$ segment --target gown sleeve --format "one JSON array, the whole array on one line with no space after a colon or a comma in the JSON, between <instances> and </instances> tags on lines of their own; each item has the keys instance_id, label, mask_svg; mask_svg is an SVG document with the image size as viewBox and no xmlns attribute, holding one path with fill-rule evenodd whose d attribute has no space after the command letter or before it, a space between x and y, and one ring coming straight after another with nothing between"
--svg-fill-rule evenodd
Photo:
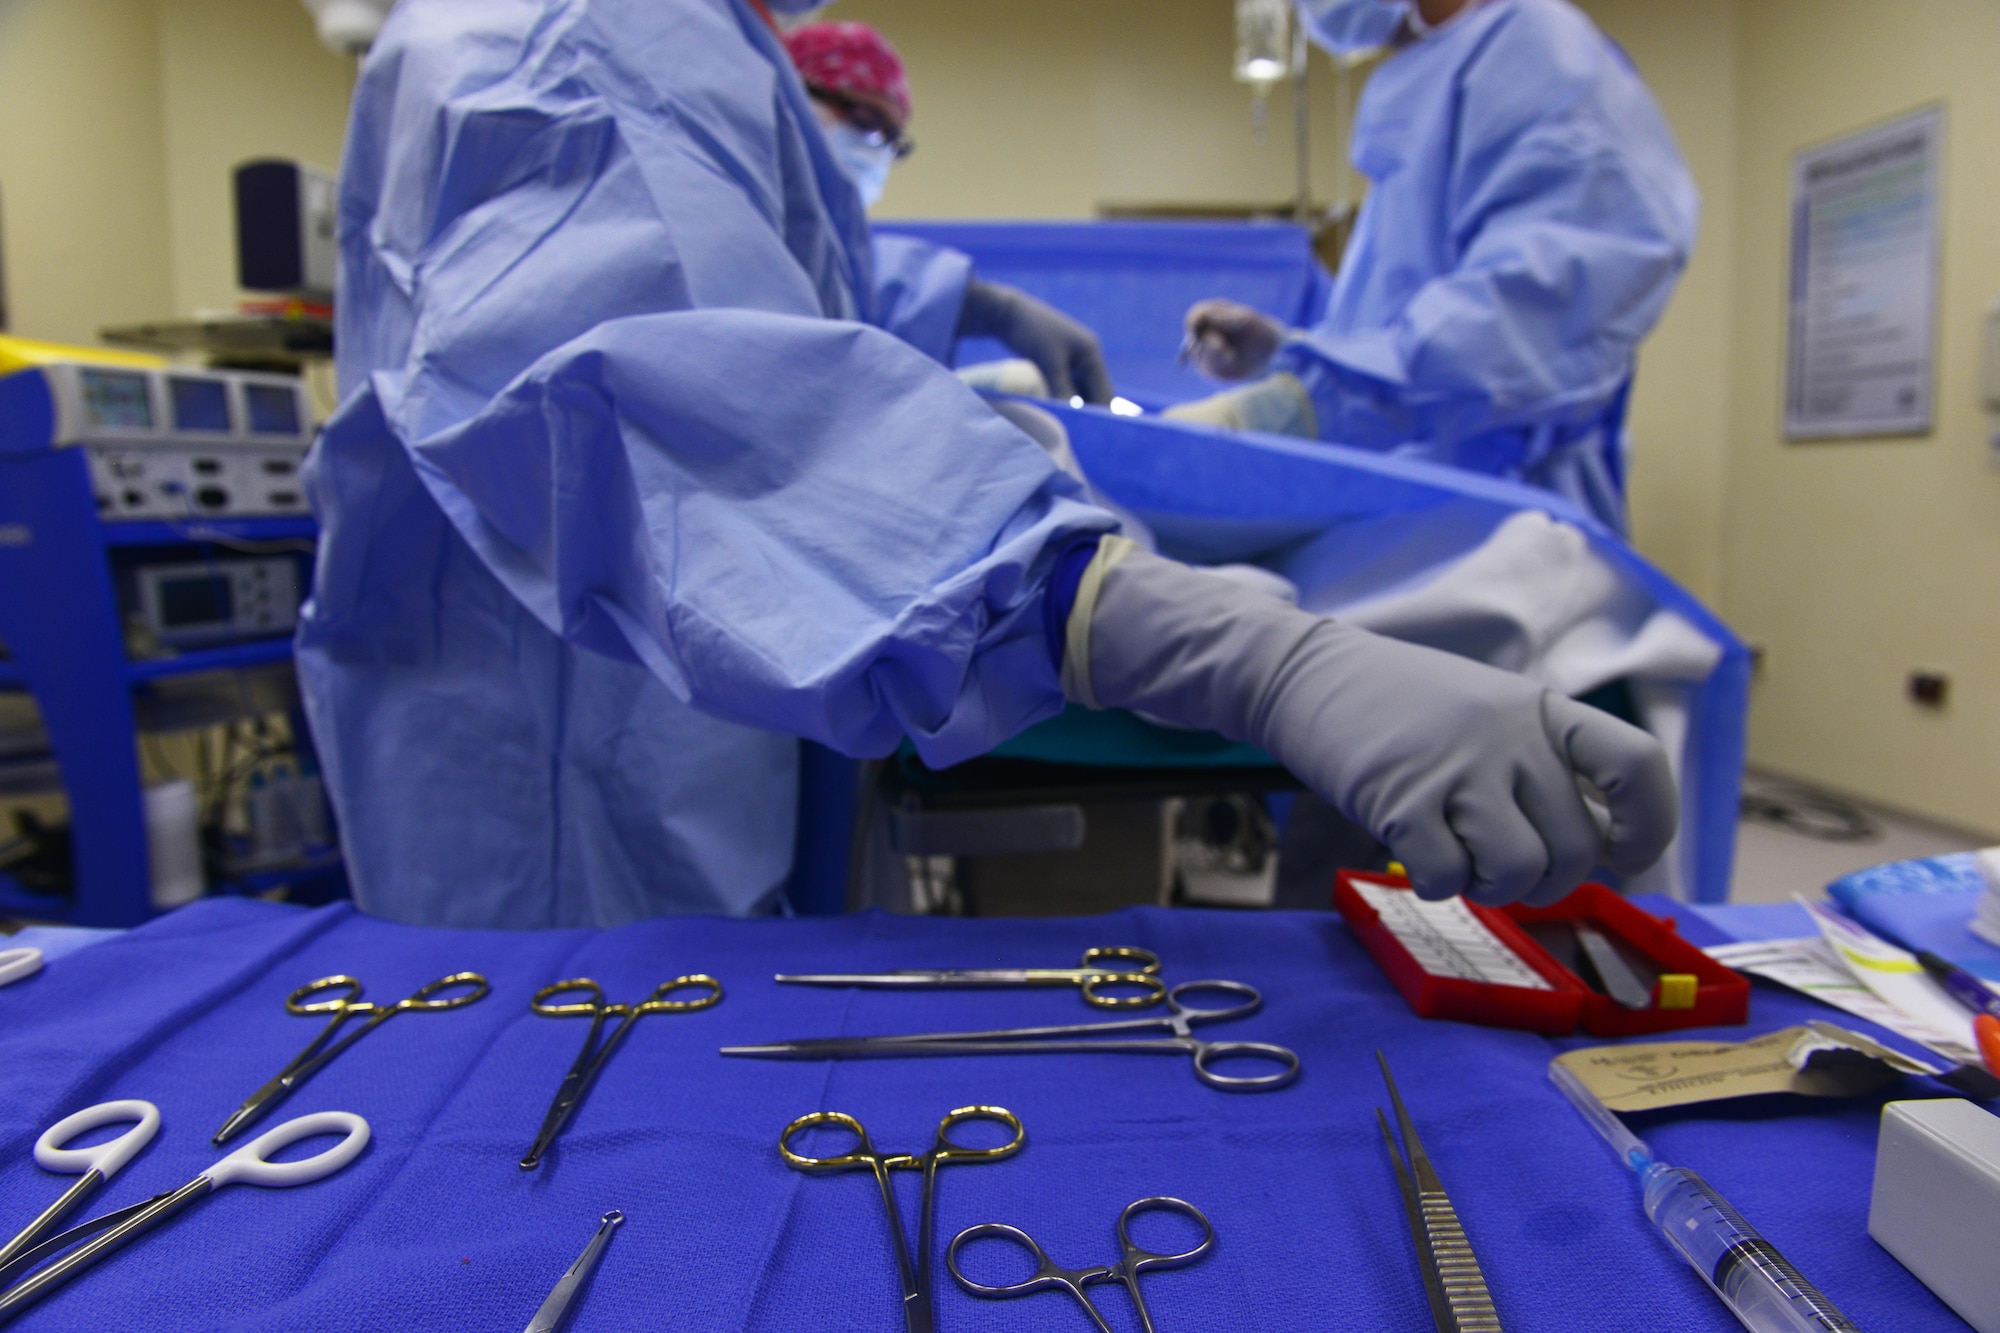
<instances>
[{"instance_id":1,"label":"gown sleeve","mask_svg":"<svg viewBox=\"0 0 2000 1333\"><path fill-rule=\"evenodd\" d=\"M1599 411L1631 373L1636 346L1661 314L1693 246L1694 189L1670 136L1634 75L1622 67L1601 77L1611 85L1576 88L1552 78L1545 104L1524 113L1520 69L1539 62L1502 41L1436 95L1459 97L1456 142L1436 148L1454 154L1451 171L1421 177L1445 185L1425 206L1450 220L1448 269L1416 287L1396 318L1383 327L1351 331L1313 330L1287 344L1274 366L1297 375L1313 399L1322 437L1379 448L1414 439L1454 441L1507 425L1586 419ZM1526 24L1521 27L1515 46L1537 39ZM1377 189L1413 188L1392 176Z\"/></svg>"},{"instance_id":2,"label":"gown sleeve","mask_svg":"<svg viewBox=\"0 0 2000 1333\"><path fill-rule=\"evenodd\" d=\"M976 755L1063 705L1043 630L1043 601L1057 556L1078 537L1115 526L1038 447L913 345L840 313L866 311L840 277L868 270L824 213L814 173L831 169L794 128L748 133L746 107L770 107L772 90L747 86L756 66L710 76L681 57L672 115L621 104L580 80L526 81L557 62L497 55L492 72L396 70L389 59L467 60L468 43L438 40L371 61L351 139L343 217L342 408L321 434L306 480L325 529L311 606L317 640L360 650L427 633L418 589L388 572L426 569L424 524L398 524L383 497L424 495L520 605L566 642L642 664L679 696L709 714L864 754L885 754L907 734L935 765Z\"/></svg>"},{"instance_id":3,"label":"gown sleeve","mask_svg":"<svg viewBox=\"0 0 2000 1333\"><path fill-rule=\"evenodd\" d=\"M951 364L957 340L957 331L967 289L975 274L970 257L954 249L907 236L876 233L872 238L875 279L874 323L945 366Z\"/></svg>"}]
</instances>

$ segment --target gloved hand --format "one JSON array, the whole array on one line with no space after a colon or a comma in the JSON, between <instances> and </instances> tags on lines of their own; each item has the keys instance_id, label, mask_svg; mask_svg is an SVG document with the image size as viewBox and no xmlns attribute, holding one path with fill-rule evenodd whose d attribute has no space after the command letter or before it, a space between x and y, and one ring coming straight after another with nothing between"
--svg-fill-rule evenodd
<instances>
[{"instance_id":1,"label":"gloved hand","mask_svg":"<svg viewBox=\"0 0 2000 1333\"><path fill-rule=\"evenodd\" d=\"M1284 340L1285 326L1249 306L1223 299L1209 299L1194 304L1185 315L1188 356L1202 373L1216 379L1234 381L1261 375Z\"/></svg>"},{"instance_id":2,"label":"gloved hand","mask_svg":"<svg viewBox=\"0 0 2000 1333\"><path fill-rule=\"evenodd\" d=\"M1288 373L1280 373L1247 385L1169 408L1160 415L1169 419L1199 423L1234 431L1254 431L1315 439L1319 436L1315 409L1300 379Z\"/></svg>"},{"instance_id":3,"label":"gloved hand","mask_svg":"<svg viewBox=\"0 0 2000 1333\"><path fill-rule=\"evenodd\" d=\"M1012 287L973 280L968 286L957 331L959 337L992 337L1037 366L1048 383L1051 396L1065 403L1078 395L1091 404L1106 405L1112 400L1112 384L1097 337L1090 329L1060 311Z\"/></svg>"},{"instance_id":4,"label":"gloved hand","mask_svg":"<svg viewBox=\"0 0 2000 1333\"><path fill-rule=\"evenodd\" d=\"M1217 577L1138 550L1120 538L1106 538L1084 576L1068 627L1063 675L1067 696L1090 706L1127 707L1263 747L1312 789L1389 846L1423 896L1435 899L1461 893L1487 905L1520 899L1542 905L1568 894L1599 863L1627 875L1651 866L1671 843L1679 823L1677 794L1665 752L1647 733L1521 677L1440 651L1391 640L1242 591ZM1600 828L1579 791L1579 778L1595 787L1609 809L1609 827Z\"/></svg>"}]
</instances>

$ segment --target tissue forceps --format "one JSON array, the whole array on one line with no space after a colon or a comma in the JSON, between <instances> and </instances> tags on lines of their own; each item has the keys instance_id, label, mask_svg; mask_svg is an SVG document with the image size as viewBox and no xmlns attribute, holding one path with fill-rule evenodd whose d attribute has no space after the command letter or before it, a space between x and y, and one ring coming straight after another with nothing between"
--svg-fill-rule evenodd
<instances>
[{"instance_id":1,"label":"tissue forceps","mask_svg":"<svg viewBox=\"0 0 2000 1333\"><path fill-rule=\"evenodd\" d=\"M1439 1333L1505 1333L1468 1237L1420 1141L1382 1052L1376 1052L1409 1158L1407 1164L1382 1112L1377 1108L1378 1124L1390 1152L1432 1314Z\"/></svg>"},{"instance_id":2,"label":"tissue forceps","mask_svg":"<svg viewBox=\"0 0 2000 1333\"><path fill-rule=\"evenodd\" d=\"M1165 998L1167 987L1159 976L1162 961L1149 950L1125 946L1087 948L1076 968L907 969L884 973L832 974L779 974L774 979L780 983L836 987L841 986L890 989L1026 987L1076 985L1087 1003L1104 1008L1140 1008L1155 1005ZM1116 995L1104 988L1137 986L1143 993L1136 995Z\"/></svg>"},{"instance_id":3,"label":"tissue forceps","mask_svg":"<svg viewBox=\"0 0 2000 1333\"><path fill-rule=\"evenodd\" d=\"M483 998L490 990L487 978L473 971L454 973L427 984L403 999L386 1006L361 1000L362 982L351 976L335 975L314 980L290 993L285 1003L286 1011L299 1016L330 1014L331 1018L319 1035L274 1077L250 1096L224 1123L211 1140L218 1147L262 1117L341 1053L395 1014L407 1011L443 1011L462 1007ZM366 1017L359 1027L337 1042L333 1040L351 1017ZM319 993L339 989L345 993L329 999L310 999ZM436 996L457 987L471 987L464 993L440 999Z\"/></svg>"},{"instance_id":4,"label":"tissue forceps","mask_svg":"<svg viewBox=\"0 0 2000 1333\"><path fill-rule=\"evenodd\" d=\"M866 1169L873 1171L887 1212L902 1294L906 1333L934 1333L935 1326L931 1282L937 1170L943 1165L997 1161L1014 1155L1025 1141L1025 1130L1017 1116L1001 1107L973 1106L954 1109L941 1119L932 1148L921 1155L883 1155L878 1152L858 1118L839 1112L819 1111L796 1118L781 1134L778 1150L791 1168L811 1173ZM913 1263L890 1173L900 1168L922 1171L922 1187L918 1255ZM855 1135L857 1141L848 1152L830 1157L808 1157L795 1152L789 1143L796 1134L817 1126L834 1126ZM968 1147L953 1142L948 1135L953 1127L969 1120L991 1120L1010 1130L1013 1138L1005 1144L989 1148Z\"/></svg>"},{"instance_id":5,"label":"tissue forceps","mask_svg":"<svg viewBox=\"0 0 2000 1333\"><path fill-rule=\"evenodd\" d=\"M1230 1091L1265 1091L1284 1087L1297 1077L1301 1065L1295 1052L1277 1045L1244 1041L1210 1042L1197 1039L1191 1030L1197 1025L1247 1016L1261 1009L1262 995L1253 987L1236 981L1208 980L1181 983L1167 991L1165 1014L1119 1021L970 1032L806 1039L752 1046L723 1047L723 1055L800 1060L941 1055L1095 1053L1188 1054L1198 1078L1213 1088ZM1280 1066L1270 1074L1231 1077L1214 1071L1213 1063L1231 1058L1253 1058ZM1187 1003L1185 998L1203 990L1234 996L1239 1002L1216 1008L1203 1008ZM1163 1030L1170 1035L1147 1039L1136 1034Z\"/></svg>"},{"instance_id":6,"label":"tissue forceps","mask_svg":"<svg viewBox=\"0 0 2000 1333\"><path fill-rule=\"evenodd\" d=\"M608 1061L640 1017L652 1014L689 1012L713 1007L724 999L721 983L707 974L689 974L658 985L649 998L636 1004L606 1003L603 989L588 977L561 981L538 990L530 1004L538 1015L560 1017L590 1015L592 1020L581 1052L564 1077L533 1144L518 1164L522 1170L533 1170L567 1124ZM708 992L693 1000L668 1000L667 995L682 988L699 988ZM556 996L570 992L583 992L591 998L562 1004L547 1003ZM600 1045L599 1038L606 1018L622 1015L620 1022Z\"/></svg>"}]
</instances>

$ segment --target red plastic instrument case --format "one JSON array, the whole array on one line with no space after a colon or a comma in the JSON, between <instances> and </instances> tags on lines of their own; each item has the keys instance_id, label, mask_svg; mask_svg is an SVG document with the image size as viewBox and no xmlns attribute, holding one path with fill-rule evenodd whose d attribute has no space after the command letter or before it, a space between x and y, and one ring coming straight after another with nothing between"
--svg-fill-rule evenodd
<instances>
[{"instance_id":1,"label":"red plastic instrument case","mask_svg":"<svg viewBox=\"0 0 2000 1333\"><path fill-rule=\"evenodd\" d=\"M1554 989L1547 991L1439 976L1426 971L1354 888L1357 881L1408 891L1407 878L1342 870L1335 883L1334 902L1351 929L1418 1015L1562 1036L1578 1029L1597 1036L1624 1036L1747 1022L1750 987L1748 979L1716 962L1680 936L1673 921L1652 916L1601 884L1587 884L1549 908L1534 908L1513 904L1499 910L1466 902L1471 912ZM1655 1006L1633 1011L1593 989L1534 942L1520 925L1555 920L1588 922L1644 957L1662 973L1692 974L1697 981L1694 1005L1683 1009L1665 1009Z\"/></svg>"}]
</instances>

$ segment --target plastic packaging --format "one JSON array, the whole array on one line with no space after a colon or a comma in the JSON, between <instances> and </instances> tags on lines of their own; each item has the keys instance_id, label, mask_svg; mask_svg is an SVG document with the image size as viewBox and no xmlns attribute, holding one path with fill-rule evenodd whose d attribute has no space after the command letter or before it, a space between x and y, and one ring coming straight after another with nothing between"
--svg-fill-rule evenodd
<instances>
[{"instance_id":1,"label":"plastic packaging","mask_svg":"<svg viewBox=\"0 0 2000 1333\"><path fill-rule=\"evenodd\" d=\"M199 833L199 802L193 782L176 780L145 788L144 805L150 874L150 897L153 908L163 910L181 906L202 897L206 888Z\"/></svg>"}]
</instances>

